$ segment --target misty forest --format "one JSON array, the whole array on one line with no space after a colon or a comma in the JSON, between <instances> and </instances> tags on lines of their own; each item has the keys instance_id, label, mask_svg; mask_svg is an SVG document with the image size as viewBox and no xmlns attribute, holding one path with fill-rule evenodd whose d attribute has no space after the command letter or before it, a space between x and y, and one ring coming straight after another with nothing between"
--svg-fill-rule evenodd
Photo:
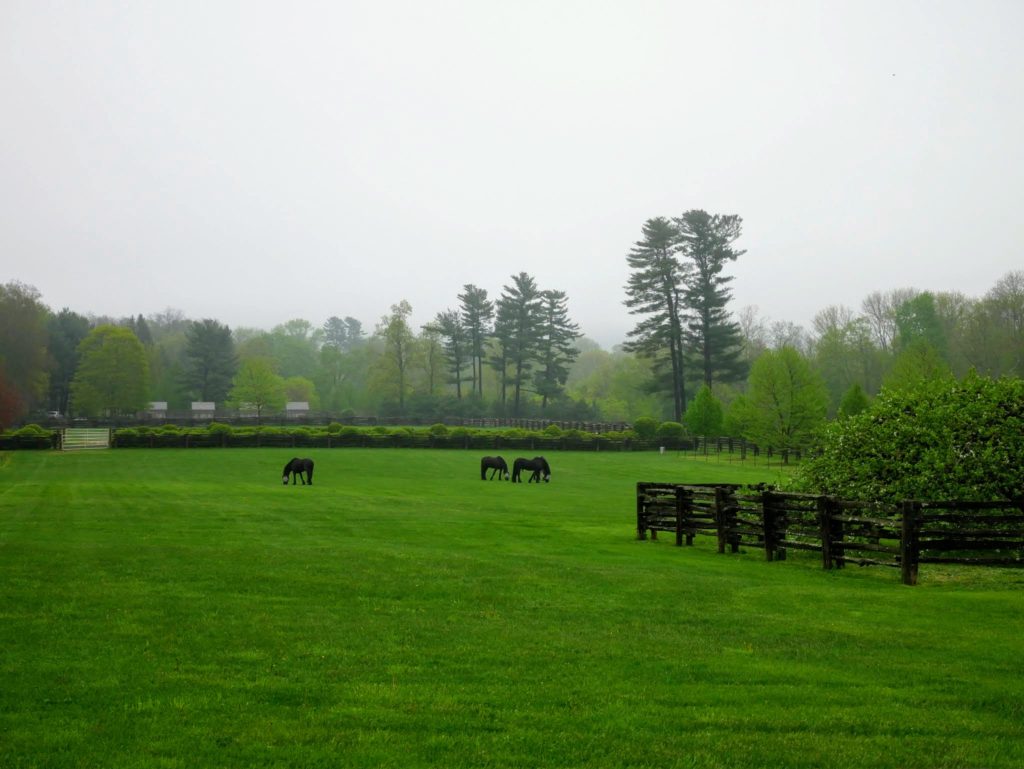
<instances>
[{"instance_id":1,"label":"misty forest","mask_svg":"<svg viewBox=\"0 0 1024 769\"><path fill-rule=\"evenodd\" d=\"M355 416L398 417L422 423L460 417L522 417L631 423L640 417L682 423L694 434L742 436L781 444L798 444L826 420L862 411L883 388L895 389L937 377L1024 375L1024 272L1014 271L999 278L983 296L921 291L911 287L884 287L864 297L859 307L823 306L808 329L786 320L763 317L755 306L733 307L730 287L731 275L743 265L742 218L690 209L680 216L650 218L626 256L630 276L619 298L636 318L622 345L602 350L571 318L571 296L558 287L543 286L523 271L498 287L452 286L451 301L418 329L409 322L413 308L399 296L377 320L347 316L343 305L327 319L294 319L268 330L229 326L214 318L190 318L175 308L118 318L79 314L72 308L52 309L34 287L15 281L0 286L0 425L11 426L46 417L129 417L147 410L152 401L166 401L169 413L187 413L193 401L215 402L220 412L246 407L268 416L281 412L289 401L307 402L313 414L334 419Z\"/></svg>"}]
</instances>

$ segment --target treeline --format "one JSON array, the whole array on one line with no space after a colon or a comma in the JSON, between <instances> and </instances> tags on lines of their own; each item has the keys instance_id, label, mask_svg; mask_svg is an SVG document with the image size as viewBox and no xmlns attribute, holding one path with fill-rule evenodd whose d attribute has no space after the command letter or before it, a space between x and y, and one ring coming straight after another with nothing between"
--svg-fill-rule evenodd
<instances>
[{"instance_id":1,"label":"treeline","mask_svg":"<svg viewBox=\"0 0 1024 769\"><path fill-rule=\"evenodd\" d=\"M151 401L165 401L170 410L187 410L193 400L256 411L257 415L282 410L287 401L308 401L312 410L341 415L353 413L433 419L445 416L537 416L573 420L592 418L595 406L574 401L564 389L573 363L580 351L578 325L569 318L566 292L540 288L532 276L519 272L494 300L485 289L467 283L456 297L457 305L441 312L419 329L412 328L410 303L401 300L367 333L359 319L333 316L318 327L303 319L292 320L268 330L231 328L213 319L192 320L175 310L126 318L86 317L66 308L56 313L44 305L37 289L15 282L0 287L0 319L5 322L0 344L0 426L46 411L68 416L120 416L145 411Z\"/></svg>"},{"instance_id":2,"label":"treeline","mask_svg":"<svg viewBox=\"0 0 1024 769\"><path fill-rule=\"evenodd\" d=\"M693 435L727 435L781 448L803 446L826 419L861 412L880 391L946 375L961 379L970 369L987 376L1024 374L1024 271L1009 272L981 297L906 288L871 293L857 308L830 305L817 314L810 328L762 317L753 306L733 312L728 267L745 253L734 246L743 231L740 217L693 210L674 218L660 217L644 222L641 238L625 256L630 272L622 301L639 318L623 344L610 352L584 337L569 315L565 292L540 288L528 273L515 274L496 297L472 283L453 293L452 304L420 328L411 327L411 305L400 300L368 331L360 320L339 313L318 325L298 318L268 330L228 326L214 319L189 319L177 310L128 318L87 317L68 309L51 311L34 288L15 282L0 286L0 425L19 423L52 410L66 416L114 416L144 411L150 401L166 401L171 411L187 411L192 400L242 406L262 414L280 411L287 401L307 401L312 411L344 416L412 417L427 422L450 417L518 417L634 423L641 418L676 422Z\"/></svg>"}]
</instances>

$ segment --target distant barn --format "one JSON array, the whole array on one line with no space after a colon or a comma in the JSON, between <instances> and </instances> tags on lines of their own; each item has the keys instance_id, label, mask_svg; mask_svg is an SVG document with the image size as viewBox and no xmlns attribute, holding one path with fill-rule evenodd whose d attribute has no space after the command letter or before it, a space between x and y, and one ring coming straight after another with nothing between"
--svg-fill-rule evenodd
<instances>
[{"instance_id":1,"label":"distant barn","mask_svg":"<svg viewBox=\"0 0 1024 769\"><path fill-rule=\"evenodd\" d=\"M212 420L215 415L215 402L191 402L191 411L192 419L197 420Z\"/></svg>"},{"instance_id":2,"label":"distant barn","mask_svg":"<svg viewBox=\"0 0 1024 769\"><path fill-rule=\"evenodd\" d=\"M308 416L309 410L309 403L304 401L300 402L287 402L285 410L286 416L288 418L300 418Z\"/></svg>"}]
</instances>

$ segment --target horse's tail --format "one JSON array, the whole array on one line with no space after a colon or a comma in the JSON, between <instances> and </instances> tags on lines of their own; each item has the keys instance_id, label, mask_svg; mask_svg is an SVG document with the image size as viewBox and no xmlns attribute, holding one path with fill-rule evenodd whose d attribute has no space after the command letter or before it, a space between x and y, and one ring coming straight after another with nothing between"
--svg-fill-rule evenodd
<instances>
[{"instance_id":1,"label":"horse's tail","mask_svg":"<svg viewBox=\"0 0 1024 769\"><path fill-rule=\"evenodd\" d=\"M312 485L314 467L314 463L312 459L307 459L306 461L307 477L309 484Z\"/></svg>"}]
</instances>

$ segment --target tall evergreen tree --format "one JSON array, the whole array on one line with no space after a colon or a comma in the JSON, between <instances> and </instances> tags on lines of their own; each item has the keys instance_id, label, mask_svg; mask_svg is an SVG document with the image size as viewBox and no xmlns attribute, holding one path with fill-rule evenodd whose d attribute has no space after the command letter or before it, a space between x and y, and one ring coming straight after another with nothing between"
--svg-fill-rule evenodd
<instances>
[{"instance_id":1,"label":"tall evergreen tree","mask_svg":"<svg viewBox=\"0 0 1024 769\"><path fill-rule=\"evenodd\" d=\"M485 344L491 333L491 323L494 316L494 303L488 299L487 291L470 284L465 284L463 293L457 296L461 303L462 321L467 336L472 370L472 390L480 396L483 396L483 365L485 354Z\"/></svg>"},{"instance_id":2,"label":"tall evergreen tree","mask_svg":"<svg viewBox=\"0 0 1024 769\"><path fill-rule=\"evenodd\" d=\"M154 340L148 324L144 316L140 313L134 318L129 318L127 324L142 344L147 347L152 345Z\"/></svg>"},{"instance_id":3,"label":"tall evergreen tree","mask_svg":"<svg viewBox=\"0 0 1024 769\"><path fill-rule=\"evenodd\" d=\"M746 251L734 249L732 244L741 236L743 219L735 215L711 215L702 210L690 210L673 220L678 232L681 257L690 264L689 279L682 296L688 312L684 338L702 375L703 383L710 388L715 381L734 382L745 379L747 368L742 358L742 336L739 324L731 319L726 307L732 295L728 285L734 277L724 275L723 270L727 263L735 260Z\"/></svg>"},{"instance_id":4,"label":"tall evergreen tree","mask_svg":"<svg viewBox=\"0 0 1024 769\"><path fill-rule=\"evenodd\" d=\"M191 323L186 333L182 381L193 400L221 402L227 400L238 365L230 328L211 319Z\"/></svg>"},{"instance_id":5,"label":"tall evergreen tree","mask_svg":"<svg viewBox=\"0 0 1024 769\"><path fill-rule=\"evenodd\" d=\"M441 338L445 356L447 360L450 372L450 382L456 386L456 398L462 399L462 391L461 384L464 379L463 370L471 348L471 341L463 324L463 317L460 311L449 309L438 314L432 326L436 328Z\"/></svg>"},{"instance_id":6,"label":"tall evergreen tree","mask_svg":"<svg viewBox=\"0 0 1024 769\"><path fill-rule=\"evenodd\" d=\"M79 361L78 346L89 333L88 319L64 307L59 313L50 317L48 323L49 340L47 346L51 361L49 405L51 409L67 414L70 398L71 384Z\"/></svg>"},{"instance_id":7,"label":"tall evergreen tree","mask_svg":"<svg viewBox=\"0 0 1024 769\"><path fill-rule=\"evenodd\" d=\"M566 293L561 291L545 290L541 294L540 318L537 343L537 359L538 369L534 377L535 389L542 399L542 409L546 408L549 400L562 392L568 377L570 367L580 352L573 343L580 335L578 324L571 321L568 316Z\"/></svg>"},{"instance_id":8,"label":"tall evergreen tree","mask_svg":"<svg viewBox=\"0 0 1024 769\"><path fill-rule=\"evenodd\" d=\"M682 293L685 287L687 273L675 255L678 241L676 228L667 218L660 217L647 220L642 228L643 239L637 241L626 257L631 271L626 288L627 297L624 302L631 314L646 315L627 335L632 339L624 345L625 349L657 362L667 360L667 388L672 394L674 419L678 422L682 420L686 405L686 393L684 375L682 308Z\"/></svg>"},{"instance_id":9,"label":"tall evergreen tree","mask_svg":"<svg viewBox=\"0 0 1024 769\"><path fill-rule=\"evenodd\" d=\"M502 361L501 373L503 378L502 400L505 401L505 382L513 387L513 415L519 416L523 390L532 368L537 346L537 335L541 297L534 279L525 272L513 276L513 284L504 286L502 295L497 302L497 317L495 327L495 334L499 341Z\"/></svg>"},{"instance_id":10,"label":"tall evergreen tree","mask_svg":"<svg viewBox=\"0 0 1024 769\"><path fill-rule=\"evenodd\" d=\"M333 346L340 351L345 352L360 344L364 341L361 322L349 316L342 319L332 315L324 324L322 330L324 344Z\"/></svg>"}]
</instances>

